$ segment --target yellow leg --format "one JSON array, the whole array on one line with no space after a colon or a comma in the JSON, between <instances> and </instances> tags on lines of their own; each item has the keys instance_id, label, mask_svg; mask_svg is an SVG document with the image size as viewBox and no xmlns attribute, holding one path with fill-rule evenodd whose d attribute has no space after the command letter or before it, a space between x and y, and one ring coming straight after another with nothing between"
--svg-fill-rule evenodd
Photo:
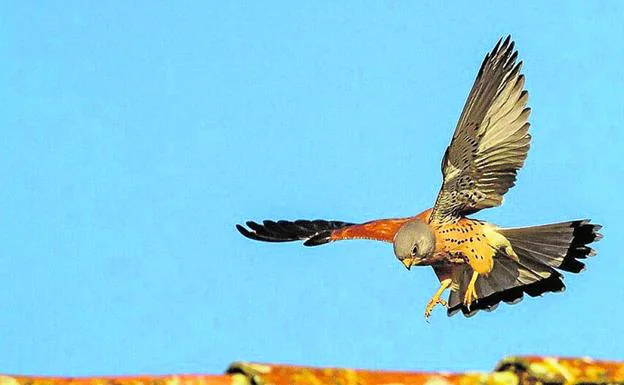
<instances>
[{"instance_id":1,"label":"yellow leg","mask_svg":"<svg viewBox=\"0 0 624 385\"><path fill-rule=\"evenodd\" d=\"M451 285L452 281L451 279L446 279L441 282L441 286L435 293L428 303L425 310L425 318L428 319L432 311L437 304L442 304L440 305L446 306L447 305L446 301L440 298L444 291Z\"/></svg>"},{"instance_id":2,"label":"yellow leg","mask_svg":"<svg viewBox=\"0 0 624 385\"><path fill-rule=\"evenodd\" d=\"M473 301L478 299L478 298L475 285L476 285L476 281L479 275L477 272L473 272L473 274L466 290L463 303L470 310L470 306Z\"/></svg>"}]
</instances>

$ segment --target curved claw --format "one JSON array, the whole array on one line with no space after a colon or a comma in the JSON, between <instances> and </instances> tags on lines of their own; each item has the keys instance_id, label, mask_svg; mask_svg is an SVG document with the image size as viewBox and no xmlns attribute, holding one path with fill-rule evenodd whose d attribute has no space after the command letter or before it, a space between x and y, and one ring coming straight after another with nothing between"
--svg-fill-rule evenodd
<instances>
[{"instance_id":1,"label":"curved claw","mask_svg":"<svg viewBox=\"0 0 624 385\"><path fill-rule=\"evenodd\" d=\"M435 299L433 297L428 303L425 310L425 318L427 322L429 322L429 318L433 310L437 304L439 304L445 307L448 307L447 301L444 300L439 298Z\"/></svg>"},{"instance_id":2,"label":"curved claw","mask_svg":"<svg viewBox=\"0 0 624 385\"><path fill-rule=\"evenodd\" d=\"M429 318L433 310L437 304L441 304L443 306L447 308L448 304L446 300L439 298L443 293L452 283L451 279L447 279L442 281L440 287L432 297L429 301L426 307L425 312L425 318L427 322L429 322Z\"/></svg>"}]
</instances>

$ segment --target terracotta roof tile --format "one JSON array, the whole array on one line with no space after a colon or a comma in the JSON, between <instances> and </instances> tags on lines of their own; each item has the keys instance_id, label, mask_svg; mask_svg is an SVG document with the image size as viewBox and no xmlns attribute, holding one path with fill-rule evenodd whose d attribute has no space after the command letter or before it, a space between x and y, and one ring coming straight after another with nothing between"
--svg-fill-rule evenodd
<instances>
[{"instance_id":1,"label":"terracotta roof tile","mask_svg":"<svg viewBox=\"0 0 624 385\"><path fill-rule=\"evenodd\" d=\"M433 372L404 372L360 370L331 368L316 368L296 366L244 363L234 363L229 367L224 375L182 375L160 376L96 377L73 378L67 377L43 377L0 375L0 385L321 385L325 384L340 385L589 385L593 384L604 385L618 384L624 385L624 363L608 361L595 361L588 358L528 357L509 357L501 361L492 372L451 373Z\"/></svg>"},{"instance_id":2,"label":"terracotta roof tile","mask_svg":"<svg viewBox=\"0 0 624 385\"><path fill-rule=\"evenodd\" d=\"M624 362L620 362L599 360L594 360L590 358L573 358L527 356L523 357L510 357L501 361L496 367L494 371L505 371L514 373L522 379L524 384L529 384L538 383L542 384L551 383L557 384L614 383L624 383Z\"/></svg>"}]
</instances>

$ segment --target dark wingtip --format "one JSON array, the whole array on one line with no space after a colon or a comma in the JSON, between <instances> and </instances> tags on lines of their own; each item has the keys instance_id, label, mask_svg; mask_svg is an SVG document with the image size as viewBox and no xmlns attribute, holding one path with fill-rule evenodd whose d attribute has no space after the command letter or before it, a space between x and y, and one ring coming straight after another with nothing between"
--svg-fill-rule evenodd
<instances>
[{"instance_id":1,"label":"dark wingtip","mask_svg":"<svg viewBox=\"0 0 624 385\"><path fill-rule=\"evenodd\" d=\"M243 226L239 224L236 224L236 229L245 237L252 240L272 242L279 242L279 240L274 240L267 237L261 237L255 232L256 229L253 227L260 226L254 222L246 222L247 226L251 228L253 231L250 231Z\"/></svg>"},{"instance_id":2,"label":"dark wingtip","mask_svg":"<svg viewBox=\"0 0 624 385\"><path fill-rule=\"evenodd\" d=\"M239 233L244 236L248 238L250 238L250 234L251 234L246 228L239 224L236 224L235 226Z\"/></svg>"},{"instance_id":3,"label":"dark wingtip","mask_svg":"<svg viewBox=\"0 0 624 385\"><path fill-rule=\"evenodd\" d=\"M353 225L352 223L337 221L315 220L301 220L291 221L281 220L277 221L269 220L263 220L262 224L252 221L245 222L248 228L236 223L236 229L245 237L253 240L269 242L286 242L303 240L305 246L315 246L324 244L332 241L331 236L331 231Z\"/></svg>"},{"instance_id":4,"label":"dark wingtip","mask_svg":"<svg viewBox=\"0 0 624 385\"><path fill-rule=\"evenodd\" d=\"M507 35L507 36L499 38L499 39L490 54L494 54L499 51L508 50L511 42L512 49L514 44L514 43L511 38L510 34Z\"/></svg>"}]
</instances>

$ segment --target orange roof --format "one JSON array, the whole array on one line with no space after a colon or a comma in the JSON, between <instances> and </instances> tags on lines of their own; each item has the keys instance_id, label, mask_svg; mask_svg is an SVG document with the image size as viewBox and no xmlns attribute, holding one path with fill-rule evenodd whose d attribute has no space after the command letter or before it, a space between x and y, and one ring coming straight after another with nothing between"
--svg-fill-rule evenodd
<instances>
[{"instance_id":1,"label":"orange roof","mask_svg":"<svg viewBox=\"0 0 624 385\"><path fill-rule=\"evenodd\" d=\"M624 384L624 363L607 361L596 361L586 358L522 357L511 357L501 361L492 372L449 373L435 372L401 372L324 368L315 368L294 366L245 363L233 363L223 375L180 375L158 376L100 377L71 378L67 377L43 377L0 375L0 385L236 385L320 385L325 384L348 385L559 385Z\"/></svg>"}]
</instances>

